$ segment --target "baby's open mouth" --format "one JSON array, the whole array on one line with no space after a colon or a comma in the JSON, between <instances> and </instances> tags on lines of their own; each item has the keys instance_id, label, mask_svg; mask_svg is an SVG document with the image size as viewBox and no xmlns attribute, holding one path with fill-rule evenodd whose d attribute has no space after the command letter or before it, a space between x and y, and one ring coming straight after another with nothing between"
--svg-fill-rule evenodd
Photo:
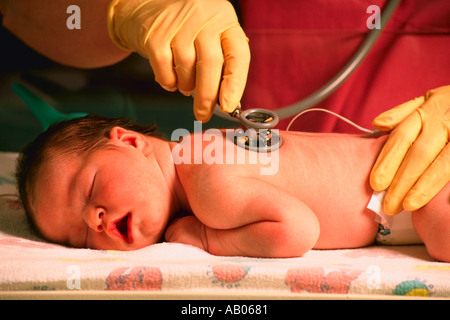
<instances>
[{"instance_id":1,"label":"baby's open mouth","mask_svg":"<svg viewBox=\"0 0 450 320\"><path fill-rule=\"evenodd\" d=\"M132 241L131 234L131 215L129 212L128 214L112 223L112 233L117 237L129 243L133 242Z\"/></svg>"}]
</instances>

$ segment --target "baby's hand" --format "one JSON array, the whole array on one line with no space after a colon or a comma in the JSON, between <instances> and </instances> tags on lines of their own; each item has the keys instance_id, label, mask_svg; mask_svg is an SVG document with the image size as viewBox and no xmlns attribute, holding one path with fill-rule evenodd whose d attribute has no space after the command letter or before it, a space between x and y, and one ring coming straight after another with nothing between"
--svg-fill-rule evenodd
<instances>
[{"instance_id":1,"label":"baby's hand","mask_svg":"<svg viewBox=\"0 0 450 320\"><path fill-rule=\"evenodd\" d=\"M191 245L202 249L207 250L206 240L205 227L195 216L187 216L182 218L175 220L167 229L165 233L165 237L168 242L173 242Z\"/></svg>"}]
</instances>

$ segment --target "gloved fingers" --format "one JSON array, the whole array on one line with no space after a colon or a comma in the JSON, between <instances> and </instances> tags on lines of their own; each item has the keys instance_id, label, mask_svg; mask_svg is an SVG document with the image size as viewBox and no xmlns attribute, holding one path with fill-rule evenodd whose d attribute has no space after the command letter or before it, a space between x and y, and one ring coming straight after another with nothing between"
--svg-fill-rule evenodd
<instances>
[{"instance_id":1,"label":"gloved fingers","mask_svg":"<svg viewBox=\"0 0 450 320\"><path fill-rule=\"evenodd\" d=\"M421 176L439 154L447 142L447 131L443 128L438 132L431 126L424 126L421 133L409 150L404 159L392 182L387 191L384 201L384 211L389 215L395 215L403 210L403 203L407 193L411 190Z\"/></svg>"},{"instance_id":2,"label":"gloved fingers","mask_svg":"<svg viewBox=\"0 0 450 320\"><path fill-rule=\"evenodd\" d=\"M172 50L174 57L174 67L177 77L177 86L180 92L185 95L189 95L193 92L196 85L196 74L197 50L195 42L196 38L203 28L208 27L208 23L204 20L197 17L195 8L200 11L205 4L205 3L196 7L195 2L187 3L185 8L190 8L190 10L183 10L182 21L178 24L182 25L176 32L171 42ZM212 42L218 41L215 36L210 39L205 39L205 41Z\"/></svg>"},{"instance_id":3,"label":"gloved fingers","mask_svg":"<svg viewBox=\"0 0 450 320\"><path fill-rule=\"evenodd\" d=\"M422 127L421 118L418 112L414 112L393 130L390 135L378 157L375 164L372 169L370 176L370 186L376 191L386 190L393 180L407 152L418 136Z\"/></svg>"},{"instance_id":4,"label":"gloved fingers","mask_svg":"<svg viewBox=\"0 0 450 320\"><path fill-rule=\"evenodd\" d=\"M406 211L415 211L427 204L436 194L446 186L450 180L450 145L447 144L430 166L421 176L412 189L408 193L405 198L403 205Z\"/></svg>"},{"instance_id":5,"label":"gloved fingers","mask_svg":"<svg viewBox=\"0 0 450 320\"><path fill-rule=\"evenodd\" d=\"M221 45L218 36L213 37L207 32L200 33L195 42L197 54L196 73L196 80L194 92L194 114L197 120L204 122L209 121L214 111L215 106L218 100L219 88L224 60ZM214 39L217 41L210 41L210 39Z\"/></svg>"},{"instance_id":6,"label":"gloved fingers","mask_svg":"<svg viewBox=\"0 0 450 320\"><path fill-rule=\"evenodd\" d=\"M195 48L192 42L186 46L180 45L175 44L172 49L174 56L175 71L177 79L177 86L180 92L188 97L195 88L196 69L196 53Z\"/></svg>"},{"instance_id":7,"label":"gloved fingers","mask_svg":"<svg viewBox=\"0 0 450 320\"><path fill-rule=\"evenodd\" d=\"M164 44L160 42L154 42L158 43L158 47L153 47L153 42L149 41L146 47L146 51L148 56L149 61L155 76L155 81L159 83L163 88L169 91L175 91L177 88L177 76L174 69L174 64L172 51L168 42Z\"/></svg>"},{"instance_id":8,"label":"gloved fingers","mask_svg":"<svg viewBox=\"0 0 450 320\"><path fill-rule=\"evenodd\" d=\"M450 92L450 85L446 85L448 86L444 86L433 89L428 91L426 95L427 100L431 95L438 94L445 94Z\"/></svg>"},{"instance_id":9,"label":"gloved fingers","mask_svg":"<svg viewBox=\"0 0 450 320\"><path fill-rule=\"evenodd\" d=\"M414 111L420 107L425 101L425 97L422 96L411 100L401 104L391 109L384 112L375 118L372 123L373 127L381 131L387 132L392 130L394 128L405 119Z\"/></svg>"},{"instance_id":10,"label":"gloved fingers","mask_svg":"<svg viewBox=\"0 0 450 320\"><path fill-rule=\"evenodd\" d=\"M220 86L219 102L223 112L232 113L239 104L242 97L247 79L247 77L250 61L250 49L248 43L248 39L241 27L238 25L225 31L221 37L222 46L224 57L224 67L221 85Z\"/></svg>"}]
</instances>

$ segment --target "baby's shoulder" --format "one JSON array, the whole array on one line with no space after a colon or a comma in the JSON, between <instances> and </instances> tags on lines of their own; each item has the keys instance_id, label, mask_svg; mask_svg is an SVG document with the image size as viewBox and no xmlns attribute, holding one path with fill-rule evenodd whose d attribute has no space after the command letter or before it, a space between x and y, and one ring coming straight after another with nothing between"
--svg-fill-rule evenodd
<instances>
[{"instance_id":1,"label":"baby's shoulder","mask_svg":"<svg viewBox=\"0 0 450 320\"><path fill-rule=\"evenodd\" d=\"M225 197L228 197L234 193L236 189L244 184L249 179L246 179L249 175L245 165L237 166L226 164L204 164L181 165L177 166L178 174L181 182L189 198L194 201L197 200L201 200L212 195L221 195Z\"/></svg>"}]
</instances>

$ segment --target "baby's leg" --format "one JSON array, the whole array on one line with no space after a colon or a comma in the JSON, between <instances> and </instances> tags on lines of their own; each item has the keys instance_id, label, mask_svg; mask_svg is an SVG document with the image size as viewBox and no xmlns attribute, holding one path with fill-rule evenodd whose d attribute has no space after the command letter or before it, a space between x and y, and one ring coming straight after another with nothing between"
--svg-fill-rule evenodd
<instances>
[{"instance_id":1,"label":"baby's leg","mask_svg":"<svg viewBox=\"0 0 450 320\"><path fill-rule=\"evenodd\" d=\"M415 230L424 243L430 256L437 260L441 261L450 262L450 183L446 183L448 184L425 206L412 214L412 219Z\"/></svg>"}]
</instances>

